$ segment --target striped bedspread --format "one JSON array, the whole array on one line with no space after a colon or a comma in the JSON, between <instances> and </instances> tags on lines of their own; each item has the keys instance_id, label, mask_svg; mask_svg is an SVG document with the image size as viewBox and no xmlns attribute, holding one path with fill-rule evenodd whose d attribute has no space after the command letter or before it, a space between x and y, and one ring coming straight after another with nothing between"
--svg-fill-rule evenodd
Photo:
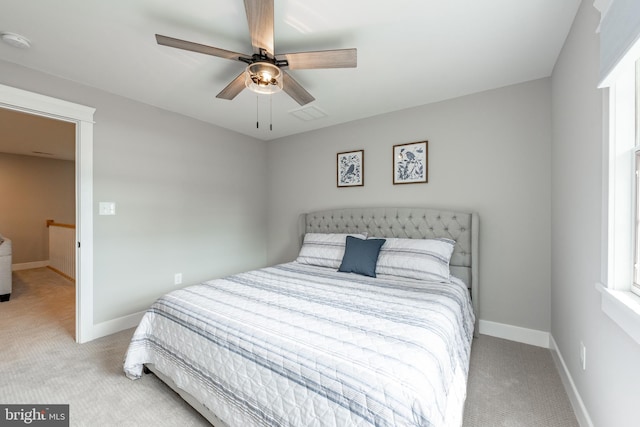
<instances>
[{"instance_id":1,"label":"striped bedspread","mask_svg":"<svg viewBox=\"0 0 640 427\"><path fill-rule=\"evenodd\" d=\"M143 364L150 362L231 426L454 426L461 425L474 320L467 288L459 281L440 283L385 277L371 278L293 262L240 274L171 292L158 300L145 314L131 341L124 364L125 374L132 379L140 378Z\"/></svg>"}]
</instances>

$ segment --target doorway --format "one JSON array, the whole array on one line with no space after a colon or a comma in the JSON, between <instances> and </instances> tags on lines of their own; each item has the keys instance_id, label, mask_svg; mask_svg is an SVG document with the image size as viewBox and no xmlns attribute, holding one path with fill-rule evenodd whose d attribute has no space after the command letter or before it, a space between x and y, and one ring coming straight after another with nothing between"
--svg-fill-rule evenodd
<instances>
[{"instance_id":1,"label":"doorway","mask_svg":"<svg viewBox=\"0 0 640 427\"><path fill-rule=\"evenodd\" d=\"M75 340L80 343L89 341L93 339L93 156L93 116L96 109L55 98L6 86L0 84L0 108L56 119L75 124L75 185L76 211L75 215L76 231L76 317Z\"/></svg>"},{"instance_id":2,"label":"doorway","mask_svg":"<svg viewBox=\"0 0 640 427\"><path fill-rule=\"evenodd\" d=\"M11 239L12 249L10 259L12 274L11 299L26 298L30 301L27 307L40 307L36 311L48 313L48 317L62 322L67 333L75 337L75 225L76 209L75 186L75 155L76 131L73 123L0 107L0 191L3 207L0 211L0 232ZM44 266L63 277L59 278L49 272L41 271ZM8 303L1 308L10 308Z\"/></svg>"}]
</instances>

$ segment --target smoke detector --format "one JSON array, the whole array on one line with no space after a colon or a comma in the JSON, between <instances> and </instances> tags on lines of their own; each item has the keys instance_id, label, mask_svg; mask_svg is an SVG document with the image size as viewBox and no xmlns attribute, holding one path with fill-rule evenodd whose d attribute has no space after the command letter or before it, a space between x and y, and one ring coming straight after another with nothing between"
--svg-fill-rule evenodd
<instances>
[{"instance_id":1,"label":"smoke detector","mask_svg":"<svg viewBox=\"0 0 640 427\"><path fill-rule=\"evenodd\" d=\"M25 37L15 33L5 32L1 32L0 37L2 41L14 47L22 49L27 49L31 47L31 42Z\"/></svg>"}]
</instances>

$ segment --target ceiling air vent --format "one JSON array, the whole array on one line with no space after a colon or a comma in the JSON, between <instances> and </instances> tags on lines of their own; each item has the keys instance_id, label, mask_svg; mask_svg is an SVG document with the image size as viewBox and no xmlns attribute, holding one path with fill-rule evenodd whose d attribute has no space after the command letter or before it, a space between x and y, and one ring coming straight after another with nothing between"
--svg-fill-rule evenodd
<instances>
[{"instance_id":1,"label":"ceiling air vent","mask_svg":"<svg viewBox=\"0 0 640 427\"><path fill-rule=\"evenodd\" d=\"M294 110L288 112L302 121L309 121L327 117L327 114L316 106L309 106Z\"/></svg>"}]
</instances>

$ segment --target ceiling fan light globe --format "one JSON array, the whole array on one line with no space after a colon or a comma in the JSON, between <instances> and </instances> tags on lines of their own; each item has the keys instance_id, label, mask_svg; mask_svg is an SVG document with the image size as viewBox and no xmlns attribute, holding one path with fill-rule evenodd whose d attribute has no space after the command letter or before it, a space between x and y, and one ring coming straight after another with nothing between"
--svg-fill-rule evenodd
<instances>
[{"instance_id":1,"label":"ceiling fan light globe","mask_svg":"<svg viewBox=\"0 0 640 427\"><path fill-rule=\"evenodd\" d=\"M281 91L283 87L282 73L276 65L266 62L257 62L252 64L251 64L246 68L245 83L246 87L255 93L264 94L272 94Z\"/></svg>"}]
</instances>

